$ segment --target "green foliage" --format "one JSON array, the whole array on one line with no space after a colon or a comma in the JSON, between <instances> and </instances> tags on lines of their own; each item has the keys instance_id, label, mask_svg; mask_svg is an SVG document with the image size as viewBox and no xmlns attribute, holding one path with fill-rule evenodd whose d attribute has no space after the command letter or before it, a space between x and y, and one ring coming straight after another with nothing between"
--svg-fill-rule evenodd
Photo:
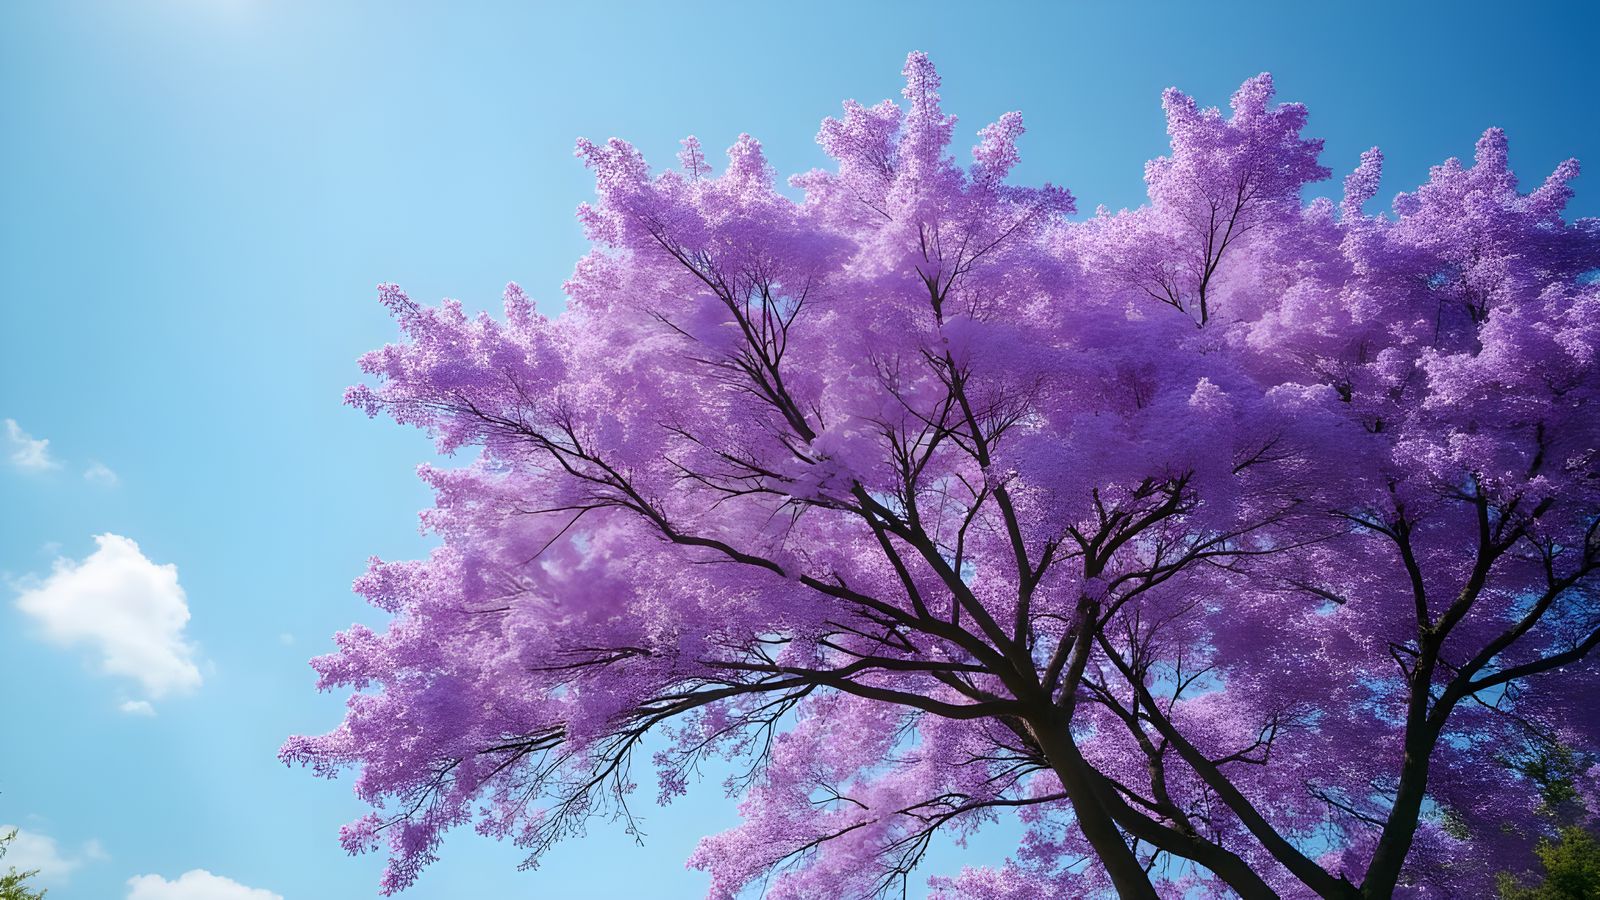
<instances>
[{"instance_id":1,"label":"green foliage","mask_svg":"<svg viewBox=\"0 0 1600 900\"><path fill-rule=\"evenodd\" d=\"M1541 813L1559 825L1571 824L1582 809L1576 786L1578 776L1595 763L1593 754L1584 753L1547 735L1536 735L1522 751L1503 756L1501 762L1537 787L1542 800Z\"/></svg>"},{"instance_id":2,"label":"green foliage","mask_svg":"<svg viewBox=\"0 0 1600 900\"><path fill-rule=\"evenodd\" d=\"M1544 839L1535 851L1546 874L1541 884L1525 886L1507 872L1499 876L1499 893L1501 900L1592 900L1600 897L1600 841L1581 828L1568 827L1561 830L1559 840Z\"/></svg>"},{"instance_id":3,"label":"green foliage","mask_svg":"<svg viewBox=\"0 0 1600 900\"><path fill-rule=\"evenodd\" d=\"M1459 841L1465 841L1471 839L1471 834L1467 820L1457 809L1445 807L1439 811L1441 829L1449 836Z\"/></svg>"},{"instance_id":4,"label":"green foliage","mask_svg":"<svg viewBox=\"0 0 1600 900\"><path fill-rule=\"evenodd\" d=\"M37 870L19 871L14 867L9 867L5 875L0 875L0 900L43 900L47 892L43 889L31 887L25 882L37 874ZM13 829L8 833L0 836L0 860L4 857L10 843L16 838L17 830Z\"/></svg>"}]
</instances>

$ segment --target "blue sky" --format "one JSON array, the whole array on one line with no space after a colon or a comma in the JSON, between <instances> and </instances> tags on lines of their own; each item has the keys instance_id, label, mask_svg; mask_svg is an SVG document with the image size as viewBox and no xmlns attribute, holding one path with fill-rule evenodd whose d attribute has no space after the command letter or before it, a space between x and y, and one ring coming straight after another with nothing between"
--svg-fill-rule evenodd
<instances>
[{"instance_id":1,"label":"blue sky","mask_svg":"<svg viewBox=\"0 0 1600 900\"><path fill-rule=\"evenodd\" d=\"M1274 71L1281 98L1310 105L1311 133L1328 138L1324 162L1342 176L1373 143L1387 153L1385 197L1420 182L1431 164L1469 151L1485 126L1505 126L1526 184L1570 155L1600 163L1594 18L1578 4L1195 4L987 4L820 2L792 13L779 4L447 4L154 0L16 2L0 4L0 354L0 730L0 821L23 828L17 854L42 863L52 900L314 900L373 896L381 859L344 857L335 829L360 811L348 786L284 768L273 755L286 734L324 731L339 720L340 698L315 695L306 661L351 621L382 621L347 589L370 553L400 559L423 552L414 514L429 500L412 469L432 453L427 439L340 406L357 355L393 335L372 286L396 280L416 298L495 308L504 282L517 280L549 310L584 246L572 213L591 188L571 149L576 136L629 138L662 165L690 132L716 148L750 131L784 173L823 163L812 136L842 99L895 97L906 51L926 49L941 69L964 149L977 129L1008 109L1023 109L1029 127L1017 179L1067 184L1085 210L1140 202L1142 162L1165 147L1158 92L1174 84L1212 105L1258 71ZM734 808L711 782L668 811L648 810L644 848L605 822L551 854L538 872L516 872L517 851L461 833L408 897L695 898L706 880L681 865L699 835L731 823ZM1579 180L1574 214L1600 213L1593 175ZM986 845L940 854L935 871L978 861Z\"/></svg>"}]
</instances>

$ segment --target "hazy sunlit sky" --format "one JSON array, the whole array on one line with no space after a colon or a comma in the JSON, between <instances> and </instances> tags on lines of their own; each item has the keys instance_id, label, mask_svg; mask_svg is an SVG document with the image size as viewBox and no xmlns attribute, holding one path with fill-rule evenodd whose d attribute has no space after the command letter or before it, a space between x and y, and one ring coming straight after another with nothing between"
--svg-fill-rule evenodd
<instances>
[{"instance_id":1,"label":"hazy sunlit sky","mask_svg":"<svg viewBox=\"0 0 1600 900\"><path fill-rule=\"evenodd\" d=\"M346 858L336 828L362 811L346 779L325 783L275 760L284 736L333 727L343 698L315 694L306 661L353 621L382 622L348 588L370 554L403 559L426 551L414 516L430 499L412 471L433 452L425 437L340 406L358 354L393 337L373 285L396 280L420 301L450 296L495 310L503 284L515 279L550 312L584 244L572 212L591 190L573 139L625 136L664 166L687 133L718 149L748 130L785 174L824 163L812 137L841 100L896 97L906 51L927 50L941 70L963 154L980 126L1015 108L1029 125L1016 180L1066 184L1085 210L1140 202L1142 163L1166 147L1158 93L1173 84L1217 105L1247 76L1274 71L1281 99L1306 102L1336 183L1369 145L1386 151L1385 197L1423 181L1429 165L1469 152L1485 126L1504 125L1526 185L1570 155L1600 163L1595 21L1580 4L1038 3L392 3L148 0L102 2L0 2L0 721L0 821L23 829L10 862L40 865L52 900L337 900L374 895L381 857ZM650 778L640 777L645 846L603 821L526 873L516 850L461 832L407 897L687 898L701 896L707 879L682 867L697 838L734 820L714 778L669 810L652 809ZM989 840L964 853L943 847L929 871L950 871L1005 849ZM1573 214L1600 213L1600 171L1579 180Z\"/></svg>"}]
</instances>

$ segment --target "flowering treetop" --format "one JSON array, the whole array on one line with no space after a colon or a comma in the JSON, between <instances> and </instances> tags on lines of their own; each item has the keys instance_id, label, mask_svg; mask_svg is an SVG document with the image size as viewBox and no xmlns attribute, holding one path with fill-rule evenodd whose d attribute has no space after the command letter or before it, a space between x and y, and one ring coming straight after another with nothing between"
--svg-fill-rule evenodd
<instances>
[{"instance_id":1,"label":"flowering treetop","mask_svg":"<svg viewBox=\"0 0 1600 900\"><path fill-rule=\"evenodd\" d=\"M817 136L835 165L792 178L799 200L780 192L758 141L741 135L717 175L692 137L677 169L656 174L627 142L578 143L598 193L578 214L594 246L567 284L568 310L549 319L513 284L501 319L416 304L393 285L380 289L405 338L361 360L373 382L350 390L350 404L428 430L443 453L477 449L470 465L421 470L437 501L422 518L443 544L422 562L374 562L356 588L395 618L383 634L354 625L316 665L324 689L352 689L346 720L328 735L291 738L282 755L330 775L351 766L372 812L344 829L352 852L389 846L388 891L411 885L451 828L468 823L539 853L598 814L629 818L637 751L648 732L670 739L653 760L662 803L690 788L696 763L710 754L735 758L742 825L704 840L693 858L723 899L761 882L771 898L838 898L898 891L940 829L966 835L1001 817L1021 817L1027 834L1011 859L932 882L938 897L1464 896L1518 866L1540 834L1600 809L1600 717L1582 703L1599 685L1600 506L1600 225L1562 219L1576 162L1522 194L1497 129L1483 135L1471 165L1450 159L1384 215L1369 215L1383 161L1375 148L1345 180L1343 202L1302 201L1306 186L1329 177L1300 105L1275 103L1269 75L1246 81L1226 113L1165 93L1171 153L1146 165L1147 205L1078 219L1066 189L1009 184L1023 122L1015 112L982 129L967 166L950 155L956 130L927 57L910 55L903 104L848 105Z\"/></svg>"}]
</instances>

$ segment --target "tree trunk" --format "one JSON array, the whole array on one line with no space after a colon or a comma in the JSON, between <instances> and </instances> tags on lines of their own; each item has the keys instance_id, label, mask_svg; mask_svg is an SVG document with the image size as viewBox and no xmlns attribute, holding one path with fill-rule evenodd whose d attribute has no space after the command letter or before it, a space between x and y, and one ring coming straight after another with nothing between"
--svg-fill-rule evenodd
<instances>
[{"instance_id":1,"label":"tree trunk","mask_svg":"<svg viewBox=\"0 0 1600 900\"><path fill-rule=\"evenodd\" d=\"M1080 828L1107 872L1121 900L1160 900L1149 878L1109 813L1097 799L1090 770L1071 736L1069 724L1058 714L1053 713L1028 725L1060 781L1071 803Z\"/></svg>"},{"instance_id":2,"label":"tree trunk","mask_svg":"<svg viewBox=\"0 0 1600 900\"><path fill-rule=\"evenodd\" d=\"M1434 742L1423 736L1414 740L1407 740L1401 778L1396 797L1363 881L1362 892L1366 898L1388 898L1392 895L1415 835L1425 794L1430 760Z\"/></svg>"}]
</instances>

